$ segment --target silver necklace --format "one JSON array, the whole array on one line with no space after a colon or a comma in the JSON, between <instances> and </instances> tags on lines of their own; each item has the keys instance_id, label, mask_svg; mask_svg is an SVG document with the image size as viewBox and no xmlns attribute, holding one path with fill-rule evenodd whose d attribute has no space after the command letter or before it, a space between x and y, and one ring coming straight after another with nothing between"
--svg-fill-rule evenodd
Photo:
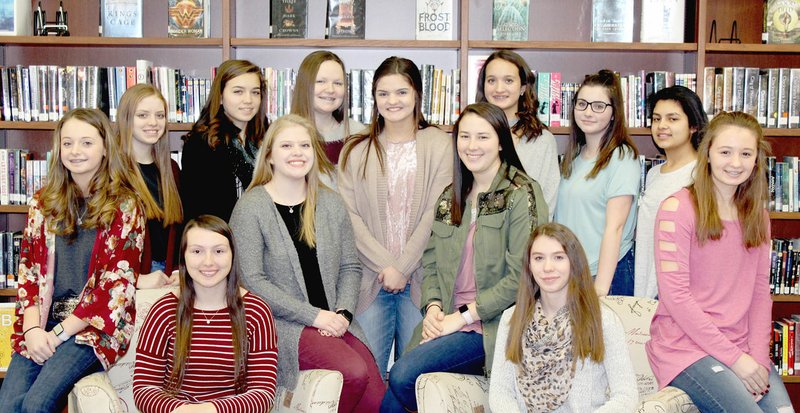
<instances>
[{"instance_id":1,"label":"silver necklace","mask_svg":"<svg viewBox=\"0 0 800 413\"><path fill-rule=\"evenodd\" d=\"M213 321L217 314L216 313L209 319L206 317L204 309L203 312L201 314L205 320L205 321L207 325L211 323L211 321Z\"/></svg>"},{"instance_id":2,"label":"silver necklace","mask_svg":"<svg viewBox=\"0 0 800 413\"><path fill-rule=\"evenodd\" d=\"M80 225L82 225L84 217L88 211L88 204L83 210L83 211L79 216L77 220L77 224Z\"/></svg>"}]
</instances>

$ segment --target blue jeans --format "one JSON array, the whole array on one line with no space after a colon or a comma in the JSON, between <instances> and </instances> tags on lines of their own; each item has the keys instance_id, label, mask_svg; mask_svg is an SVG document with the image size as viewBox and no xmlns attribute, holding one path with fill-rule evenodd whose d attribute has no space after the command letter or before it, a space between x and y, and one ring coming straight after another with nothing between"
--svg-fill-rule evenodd
<instances>
[{"instance_id":1,"label":"blue jeans","mask_svg":"<svg viewBox=\"0 0 800 413\"><path fill-rule=\"evenodd\" d=\"M634 290L635 257L634 247L630 247L632 248L618 261L609 291L609 295L633 296Z\"/></svg>"},{"instance_id":2,"label":"blue jeans","mask_svg":"<svg viewBox=\"0 0 800 413\"><path fill-rule=\"evenodd\" d=\"M669 384L684 391L692 400L701 412L729 412L744 413L748 412L761 413L791 412L791 401L782 380L774 368L770 368L769 377L769 391L757 404L754 400L753 395L749 393L738 376L724 364L710 356L706 356L689 366ZM779 410L781 407L789 410Z\"/></svg>"},{"instance_id":3,"label":"blue jeans","mask_svg":"<svg viewBox=\"0 0 800 413\"><path fill-rule=\"evenodd\" d=\"M151 272L154 272L159 270L161 271L165 271L166 265L166 261L160 261L152 260L151 263Z\"/></svg>"},{"instance_id":4,"label":"blue jeans","mask_svg":"<svg viewBox=\"0 0 800 413\"><path fill-rule=\"evenodd\" d=\"M448 372L479 375L484 374L485 354L482 335L475 332L457 332L452 334L432 340L415 348L404 354L392 368L389 377L389 385L381 405L380 413L403 413L407 410L416 412L417 408L415 390L415 381L421 374L433 372Z\"/></svg>"},{"instance_id":5,"label":"blue jeans","mask_svg":"<svg viewBox=\"0 0 800 413\"><path fill-rule=\"evenodd\" d=\"M419 309L413 302L410 295L411 286L407 285L401 293L393 294L381 289L372 304L362 313L356 316L358 323L364 331L369 345L374 355L382 378L385 378L391 350L393 342L395 344L394 361L397 361L412 337L414 328L421 322L422 316Z\"/></svg>"},{"instance_id":6,"label":"blue jeans","mask_svg":"<svg viewBox=\"0 0 800 413\"><path fill-rule=\"evenodd\" d=\"M7 373L0 389L0 412L23 412L27 413L38 412L47 413L61 411L67 402L67 396L75 383L85 376L102 370L102 366L96 356L91 346L76 344L73 336L67 341L59 345L51 358L41 366L17 353L13 353Z\"/></svg>"}]
</instances>

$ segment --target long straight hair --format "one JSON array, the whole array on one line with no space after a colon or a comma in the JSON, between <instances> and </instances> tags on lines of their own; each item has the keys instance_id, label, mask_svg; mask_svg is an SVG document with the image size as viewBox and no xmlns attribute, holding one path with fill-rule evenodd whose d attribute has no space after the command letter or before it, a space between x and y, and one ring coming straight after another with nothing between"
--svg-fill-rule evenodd
<instances>
[{"instance_id":1,"label":"long straight hair","mask_svg":"<svg viewBox=\"0 0 800 413\"><path fill-rule=\"evenodd\" d=\"M395 56L391 56L383 61L376 70L371 92L374 101L376 96L377 87L381 78L391 75L402 75L412 87L415 92L415 104L413 121L418 131L431 126L425 119L421 109L422 95L422 81L420 72L414 62L408 59ZM382 172L384 168L384 150L379 142L378 137L385 127L385 121L378 109L378 105L373 106L370 126L367 133L355 135L348 139L342 151L340 158L341 167L345 171L351 151L361 142L367 141L367 149L364 154L365 160L362 170L362 176L366 176L366 160L374 149Z\"/></svg>"},{"instance_id":2,"label":"long straight hair","mask_svg":"<svg viewBox=\"0 0 800 413\"><path fill-rule=\"evenodd\" d=\"M168 131L168 125L165 118L165 128L164 133L152 147L151 153L159 173L159 190L162 200L163 208L159 205L146 186L140 168L134 167L132 172L138 193L145 207L148 219L160 219L165 227L171 224L181 223L183 216L182 206L172 169ZM134 145L133 128L137 107L144 99L152 96L157 97L162 104L166 117L167 103L160 91L150 84L137 84L127 90L121 97L118 109L117 135L121 141L120 146L126 155L131 158L131 163L136 167L137 163L134 157Z\"/></svg>"},{"instance_id":3,"label":"long straight hair","mask_svg":"<svg viewBox=\"0 0 800 413\"><path fill-rule=\"evenodd\" d=\"M303 210L301 218L300 238L310 247L315 247L315 216L316 200L320 186L324 186L319 177L322 169L332 170L333 168L326 156L315 126L307 119L298 115L290 114L277 119L268 130L258 154L252 180L247 190L259 187L271 181L274 177L273 168L269 161L271 157L276 136L287 128L294 126L303 127L310 136L314 155L314 162L309 172L306 176L306 198L303 204Z\"/></svg>"},{"instance_id":4,"label":"long straight hair","mask_svg":"<svg viewBox=\"0 0 800 413\"><path fill-rule=\"evenodd\" d=\"M750 115L742 112L722 112L711 120L699 148L696 175L693 184L688 187L691 194L697 216L696 233L698 243L702 245L709 240L720 240L724 229L717 206L715 185L709 161L709 153L714 141L724 129L734 127L750 131L756 138L756 146L757 150L755 166L747 180L738 186L733 197L746 248L756 248L768 240L768 224L765 219L764 208L767 198L766 158L772 151L757 120Z\"/></svg>"},{"instance_id":5,"label":"long straight hair","mask_svg":"<svg viewBox=\"0 0 800 413\"><path fill-rule=\"evenodd\" d=\"M538 119L538 112L540 104L536 92L536 80L534 75L525 61L520 55L510 50L502 49L494 52L486 59L480 71L477 85L476 102L487 102L485 95L484 88L486 77L486 71L489 63L497 59L508 62L516 66L521 84L525 89L522 94L518 97L517 110L516 114L518 118L517 122L511 129L514 134L521 137L524 136L529 141L534 140L542 134L543 130L548 128Z\"/></svg>"},{"instance_id":6,"label":"long straight hair","mask_svg":"<svg viewBox=\"0 0 800 413\"><path fill-rule=\"evenodd\" d=\"M467 115L475 115L480 117L490 124L498 136L500 150L499 155L501 162L514 167L524 173L524 169L515 149L514 143L505 113L498 107L487 102L478 102L470 105L465 108L454 125L453 132L453 165L454 171L452 188L454 193L450 205L452 223L460 225L467 198L472 188L474 181L474 174L465 166L458 153L457 147L459 136L459 129L462 119Z\"/></svg>"},{"instance_id":7,"label":"long straight hair","mask_svg":"<svg viewBox=\"0 0 800 413\"><path fill-rule=\"evenodd\" d=\"M638 151L628 132L626 122L620 83L616 74L610 70L604 69L595 74L588 75L572 99L573 109L570 114L571 120L571 134L561 166L561 173L563 178L568 178L572 175L573 163L586 143L586 136L574 120L574 113L575 103L582 88L588 86L600 86L604 88L608 97L611 102L612 118L601 139L599 152L594 166L584 179L592 179L609 164L614 151L620 147L627 150L620 151L619 156L621 160L628 156L638 157ZM593 110L588 107L584 110Z\"/></svg>"},{"instance_id":8,"label":"long straight hair","mask_svg":"<svg viewBox=\"0 0 800 413\"><path fill-rule=\"evenodd\" d=\"M179 286L180 296L176 318L176 335L174 347L174 360L172 372L167 381L166 388L167 392L173 395L177 394L181 388L185 372L187 359L191 356L192 325L196 293L193 280L187 271L185 256L188 245L187 233L192 229L197 228L207 230L223 236L227 239L231 252L232 257L231 270L227 277L225 296L231 322L234 363L235 391L239 393L245 392L246 384L247 368L246 364L249 345L247 336L244 304L240 294L240 277L238 271L237 258L232 231L225 221L215 216L209 215L200 215L187 223L183 232L180 248L180 273Z\"/></svg>"},{"instance_id":9,"label":"long straight hair","mask_svg":"<svg viewBox=\"0 0 800 413\"><path fill-rule=\"evenodd\" d=\"M523 357L522 343L525 331L532 321L536 300L541 298L540 288L536 282L530 269L531 249L535 240L541 237L549 237L559 242L568 258L570 266L570 273L567 285L567 300L566 305L572 330L573 365L579 359L589 358L593 361L599 363L603 361L605 353L600 305L594 286L585 252L576 235L565 226L557 223L547 223L537 227L530 235L527 245L515 307L510 320L509 334L506 344L506 358L513 363L520 364Z\"/></svg>"},{"instance_id":10,"label":"long straight hair","mask_svg":"<svg viewBox=\"0 0 800 413\"><path fill-rule=\"evenodd\" d=\"M344 122L345 137L349 136L349 122L347 122L349 115L349 90L347 74L344 63L337 55L332 52L325 50L318 50L307 55L301 63L297 73L296 81L292 97L291 113L299 115L310 120L312 124L316 124L314 108L315 84L320 67L324 62L331 61L337 63L342 70L343 78L344 97L341 106L332 112L332 116L339 123Z\"/></svg>"},{"instance_id":11,"label":"long straight hair","mask_svg":"<svg viewBox=\"0 0 800 413\"><path fill-rule=\"evenodd\" d=\"M142 208L142 203L136 195L137 191L132 172L134 167L129 158L124 156L107 117L100 110L80 108L69 111L57 123L52 136L52 145L53 155L50 160L48 176L45 184L39 193L38 199L43 215L50 218L48 229L59 235L66 236L74 234L77 229L80 204L84 194L72 178L70 171L61 162L61 135L64 125L71 120L83 122L94 128L100 135L105 152L98 169L90 181L88 190L90 194L82 227L87 228L95 228L111 225L122 202L133 201L137 203L138 208Z\"/></svg>"},{"instance_id":12,"label":"long straight hair","mask_svg":"<svg viewBox=\"0 0 800 413\"><path fill-rule=\"evenodd\" d=\"M219 130L222 124L231 124L225 113L222 103L223 92L228 82L236 77L250 73L256 74L258 78L261 100L255 115L247 124L245 131L246 138L254 142L256 146L259 146L268 126L268 122L265 115L265 85L261 69L250 61L244 60L227 60L218 67L209 95L197 121L193 125L191 131L185 136L184 140L193 135L206 135L209 147L215 148L222 142L229 145L231 136L219 136Z\"/></svg>"}]
</instances>

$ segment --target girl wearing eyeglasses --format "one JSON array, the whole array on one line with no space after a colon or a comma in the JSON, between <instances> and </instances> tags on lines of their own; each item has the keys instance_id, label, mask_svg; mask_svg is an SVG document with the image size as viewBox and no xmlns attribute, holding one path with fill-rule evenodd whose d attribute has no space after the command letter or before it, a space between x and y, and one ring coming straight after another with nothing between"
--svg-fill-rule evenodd
<instances>
[{"instance_id":1,"label":"girl wearing eyeglasses","mask_svg":"<svg viewBox=\"0 0 800 413\"><path fill-rule=\"evenodd\" d=\"M605 69L586 78L576 94L573 104L571 135L561 167L562 180L559 189L554 220L569 227L581 241L585 249L598 295L633 295L634 261L633 245L637 198L639 193L639 174L638 151L627 132L619 78L612 72Z\"/></svg>"}]
</instances>

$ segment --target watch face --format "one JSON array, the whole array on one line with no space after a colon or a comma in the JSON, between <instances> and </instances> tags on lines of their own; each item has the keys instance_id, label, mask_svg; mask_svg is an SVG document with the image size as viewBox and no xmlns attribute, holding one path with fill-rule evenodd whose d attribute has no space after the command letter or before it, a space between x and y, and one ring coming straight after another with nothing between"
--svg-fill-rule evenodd
<instances>
[{"instance_id":1,"label":"watch face","mask_svg":"<svg viewBox=\"0 0 800 413\"><path fill-rule=\"evenodd\" d=\"M63 333L64 331L63 326L59 323L52 329L53 333L57 336Z\"/></svg>"}]
</instances>

